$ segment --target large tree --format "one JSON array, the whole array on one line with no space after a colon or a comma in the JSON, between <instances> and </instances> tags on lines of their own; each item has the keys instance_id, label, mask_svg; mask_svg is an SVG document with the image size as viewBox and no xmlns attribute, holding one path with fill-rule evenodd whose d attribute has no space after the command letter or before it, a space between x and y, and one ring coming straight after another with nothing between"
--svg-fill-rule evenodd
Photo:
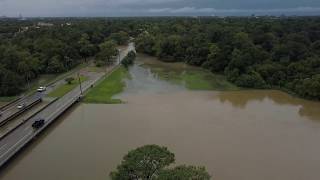
<instances>
[{"instance_id":1,"label":"large tree","mask_svg":"<svg viewBox=\"0 0 320 180\"><path fill-rule=\"evenodd\" d=\"M161 147L157 145L145 145L147 146L140 147L136 149L131 151L126 155L124 157L121 163L116 170L110 173L111 180L167 180L171 179L180 180L188 179L193 180L206 180L210 179L210 175L206 171L204 167L184 166L180 166L173 168L169 168L169 164L170 165L175 162L175 157L173 153L169 151L166 147Z\"/></svg>"},{"instance_id":2,"label":"large tree","mask_svg":"<svg viewBox=\"0 0 320 180\"><path fill-rule=\"evenodd\" d=\"M95 47L94 46L90 41L89 37L85 32L81 37L78 43L79 43L80 48L79 50L80 54L85 60L86 62L87 60L87 58L93 55L95 51Z\"/></svg>"},{"instance_id":3,"label":"large tree","mask_svg":"<svg viewBox=\"0 0 320 180\"><path fill-rule=\"evenodd\" d=\"M126 45L124 44L128 43L129 39L129 36L127 32L121 31L120 32L114 33L112 33L109 37L109 39L114 41L119 45Z\"/></svg>"},{"instance_id":4,"label":"large tree","mask_svg":"<svg viewBox=\"0 0 320 180\"><path fill-rule=\"evenodd\" d=\"M114 60L114 55L115 57L118 53L117 47L115 42L113 41L106 41L100 45L100 51L97 56L97 60L104 63L104 64L109 65L113 64Z\"/></svg>"}]
</instances>

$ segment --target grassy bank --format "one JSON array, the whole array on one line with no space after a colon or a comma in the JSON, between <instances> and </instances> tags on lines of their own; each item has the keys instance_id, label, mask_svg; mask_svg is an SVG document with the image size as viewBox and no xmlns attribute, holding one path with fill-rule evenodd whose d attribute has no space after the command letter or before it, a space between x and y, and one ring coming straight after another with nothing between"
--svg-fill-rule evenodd
<instances>
[{"instance_id":1,"label":"grassy bank","mask_svg":"<svg viewBox=\"0 0 320 180\"><path fill-rule=\"evenodd\" d=\"M121 67L117 69L113 72L107 77L99 84L89 91L89 93L85 96L84 101L84 102L88 103L105 104L116 104L121 103L123 102L119 99L113 99L112 96L121 92L125 86L125 84L123 80L124 78L128 77L128 72L125 68L121 66Z\"/></svg>"},{"instance_id":2,"label":"grassy bank","mask_svg":"<svg viewBox=\"0 0 320 180\"><path fill-rule=\"evenodd\" d=\"M67 83L61 86L54 90L50 93L47 95L50 97L61 97L63 96L72 90L79 85L78 78L76 78L70 83L72 84L67 84ZM81 82L83 82L87 80L87 77L81 76L80 78Z\"/></svg>"}]
</instances>

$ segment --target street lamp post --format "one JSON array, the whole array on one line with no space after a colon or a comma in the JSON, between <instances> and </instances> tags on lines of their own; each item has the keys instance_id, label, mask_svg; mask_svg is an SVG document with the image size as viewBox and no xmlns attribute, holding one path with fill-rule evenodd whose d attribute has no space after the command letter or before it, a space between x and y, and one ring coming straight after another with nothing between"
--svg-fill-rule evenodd
<instances>
[{"instance_id":1,"label":"street lamp post","mask_svg":"<svg viewBox=\"0 0 320 180\"><path fill-rule=\"evenodd\" d=\"M81 97L83 95L82 86L80 76L79 72L78 74L78 78L80 87Z\"/></svg>"},{"instance_id":2,"label":"street lamp post","mask_svg":"<svg viewBox=\"0 0 320 180\"><path fill-rule=\"evenodd\" d=\"M121 50L119 48L118 50L118 64L122 63L120 61L120 54Z\"/></svg>"}]
</instances>

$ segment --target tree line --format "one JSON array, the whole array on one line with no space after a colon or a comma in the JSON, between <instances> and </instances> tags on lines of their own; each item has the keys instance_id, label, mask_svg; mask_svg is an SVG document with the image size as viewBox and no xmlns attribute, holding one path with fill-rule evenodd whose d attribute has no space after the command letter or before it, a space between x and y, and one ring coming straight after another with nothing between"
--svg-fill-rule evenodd
<instances>
[{"instance_id":1,"label":"tree line","mask_svg":"<svg viewBox=\"0 0 320 180\"><path fill-rule=\"evenodd\" d=\"M320 17L300 17L278 18L273 17L249 18L207 18L169 18L165 20L152 20L144 22L143 31L135 38L137 51L157 57L164 61L173 62L178 61L187 63L192 65L201 66L215 73L221 73L226 75L227 79L240 87L265 89L267 88L280 89L294 93L305 98L320 100Z\"/></svg>"},{"instance_id":2,"label":"tree line","mask_svg":"<svg viewBox=\"0 0 320 180\"><path fill-rule=\"evenodd\" d=\"M81 63L87 61L87 57L97 56L97 64L106 64L110 63L110 57L115 55L116 45L125 44L129 38L127 26L125 26L126 21L114 22L116 20L92 19L58 19L45 19L46 22L52 23L52 26L38 26L36 22L43 21L43 19L33 19L26 21L21 21L12 19L0 20L0 96L8 96L15 95L25 90L27 82L37 78L43 74L55 74L64 72L69 70Z\"/></svg>"},{"instance_id":3,"label":"tree line","mask_svg":"<svg viewBox=\"0 0 320 180\"><path fill-rule=\"evenodd\" d=\"M151 18L143 17L141 18L59 18L33 19L22 21L12 19L0 20L0 96L15 95L24 90L26 82L48 73L59 73L70 70L80 63L85 62L90 57L95 56L96 64L100 65L113 64L113 57L118 53L116 47L129 41L129 37L134 37L137 51L158 57L164 61L173 62L178 61L205 68L215 73L225 74L228 80L239 86L247 88L259 88L264 89L269 88L285 90L306 98L320 100L320 17L289 17L285 18L265 17L231 17L223 18L201 17L197 18L155 17ZM54 25L49 27L37 27L38 21L45 21Z\"/></svg>"}]
</instances>

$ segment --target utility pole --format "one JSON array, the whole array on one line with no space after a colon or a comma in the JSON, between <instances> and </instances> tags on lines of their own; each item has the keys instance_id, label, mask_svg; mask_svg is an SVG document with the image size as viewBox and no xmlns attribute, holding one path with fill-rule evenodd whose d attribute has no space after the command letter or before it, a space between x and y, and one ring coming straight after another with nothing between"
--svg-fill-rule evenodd
<instances>
[{"instance_id":1,"label":"utility pole","mask_svg":"<svg viewBox=\"0 0 320 180\"><path fill-rule=\"evenodd\" d=\"M83 95L82 86L80 76L79 72L78 74L78 77L80 88L81 95Z\"/></svg>"},{"instance_id":2,"label":"utility pole","mask_svg":"<svg viewBox=\"0 0 320 180\"><path fill-rule=\"evenodd\" d=\"M109 66L107 62L106 64L106 68L104 70L105 77L107 74L108 70L108 66ZM109 61L109 60L108 59L108 61Z\"/></svg>"},{"instance_id":3,"label":"utility pole","mask_svg":"<svg viewBox=\"0 0 320 180\"><path fill-rule=\"evenodd\" d=\"M121 50L119 48L118 50L118 56L119 60L118 64L120 65L121 61L120 63L120 54Z\"/></svg>"},{"instance_id":4,"label":"utility pole","mask_svg":"<svg viewBox=\"0 0 320 180\"><path fill-rule=\"evenodd\" d=\"M29 72L27 72L26 76L28 89L30 92L30 87L29 76Z\"/></svg>"}]
</instances>

